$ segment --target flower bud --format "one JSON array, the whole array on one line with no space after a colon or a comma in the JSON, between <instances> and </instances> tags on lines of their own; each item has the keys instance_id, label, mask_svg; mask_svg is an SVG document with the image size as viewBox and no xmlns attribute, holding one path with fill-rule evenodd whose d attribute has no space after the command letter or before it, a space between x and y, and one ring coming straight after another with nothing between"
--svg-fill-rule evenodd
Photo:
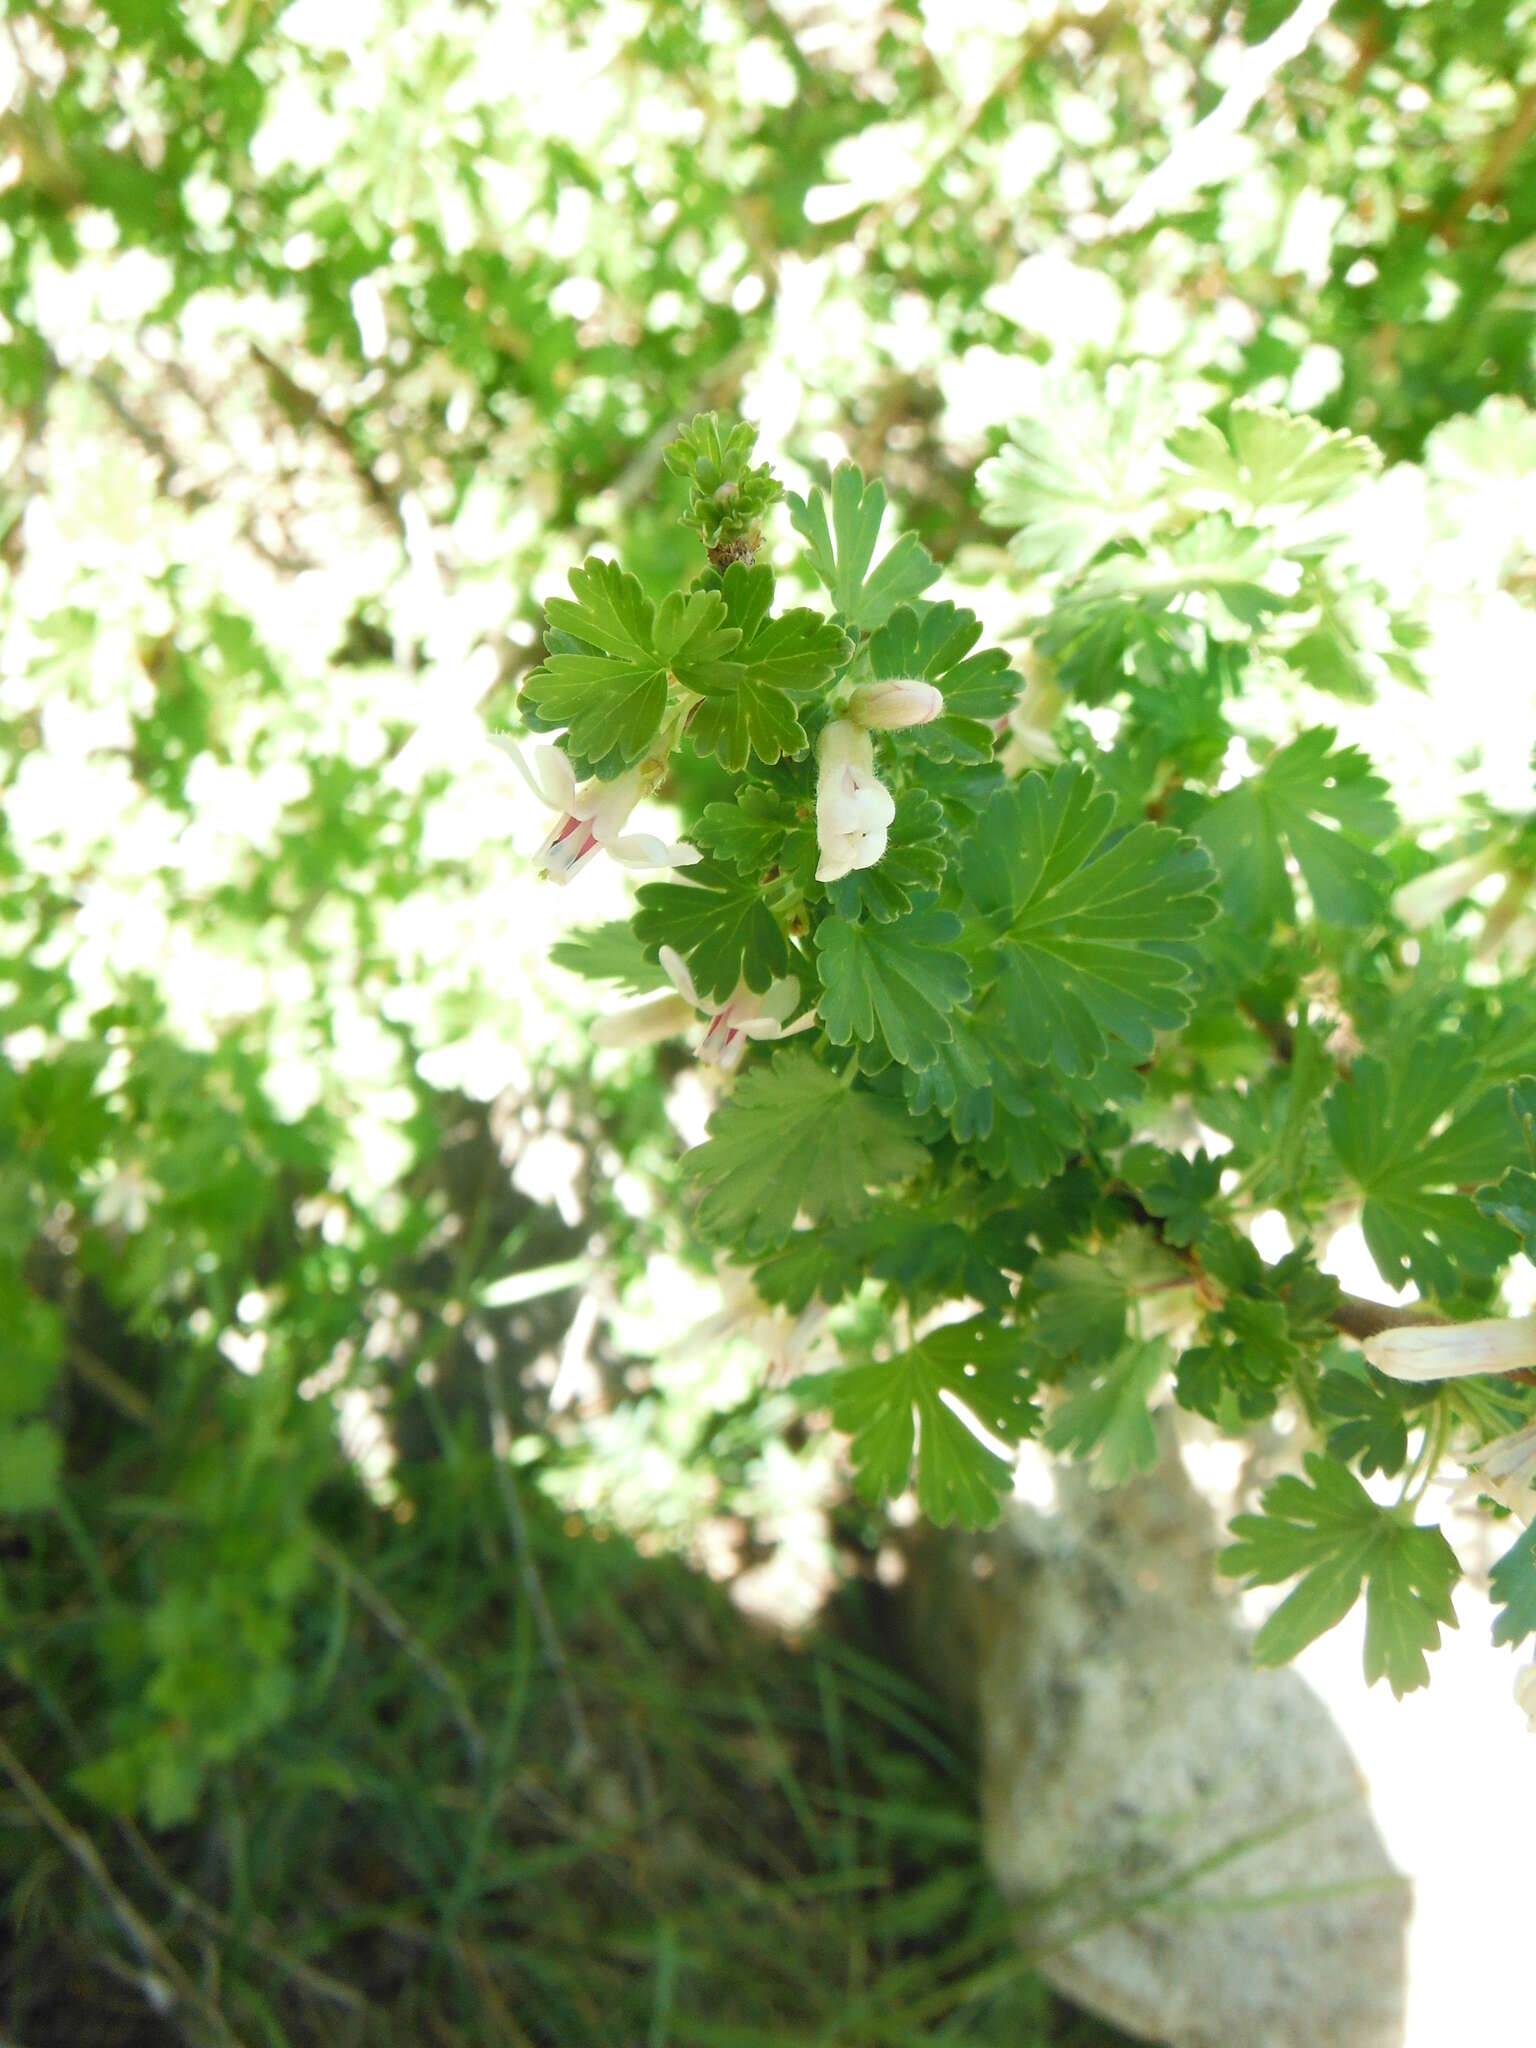
<instances>
[{"instance_id":1,"label":"flower bud","mask_svg":"<svg viewBox=\"0 0 1536 2048\"><path fill-rule=\"evenodd\" d=\"M1409 1326L1387 1330L1367 1340L1363 1347L1368 1362L1386 1375L1405 1381L1424 1382L1477 1374L1507 1372L1536 1365L1536 1315L1439 1325Z\"/></svg>"},{"instance_id":2,"label":"flower bud","mask_svg":"<svg viewBox=\"0 0 1536 2048\"><path fill-rule=\"evenodd\" d=\"M855 687L847 706L847 716L857 725L871 729L900 730L929 722L943 714L944 695L935 685L920 680L893 679Z\"/></svg>"}]
</instances>

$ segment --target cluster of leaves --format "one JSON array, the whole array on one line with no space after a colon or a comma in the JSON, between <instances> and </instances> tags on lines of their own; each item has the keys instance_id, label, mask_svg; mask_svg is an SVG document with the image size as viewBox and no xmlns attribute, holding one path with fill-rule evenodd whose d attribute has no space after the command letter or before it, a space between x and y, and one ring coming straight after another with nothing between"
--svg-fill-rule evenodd
<instances>
[{"instance_id":1,"label":"cluster of leaves","mask_svg":"<svg viewBox=\"0 0 1536 2048\"><path fill-rule=\"evenodd\" d=\"M1417 1683L1452 1567L1409 1515L1437 1449L1517 1430L1531 1410L1521 1382L1404 1389L1368 1371L1316 1247L1356 1205L1380 1272L1454 1318L1484 1311L1533 1211L1507 1090L1536 1060L1528 994L1444 927L1419 932L1412 971L1391 890L1435 863L1405 838L1374 768L1287 697L1297 681L1349 698L1412 669L1416 632L1329 538L1375 458L1425 453L1420 481L1448 531L1489 491L1508 507L1482 569L1530 581L1532 159L1529 8L1344 5L1253 108L1250 161L1104 236L1208 106L1229 35L1259 42L1289 5L1104 7L1065 28L886 9L829 45L812 10L625 0L353 9L177 0L15 0L1 29L0 309L8 465L0 490L0 1561L7 1732L144 1913L160 1895L117 1829L130 1813L172 1830L211 1801L217 1824L177 1845L184 1900L224 1867L231 1926L399 1928L427 2031L461 1998L474 2039L501 2026L461 1926L497 1806L476 1784L437 1800L441 1646L490 1584L496 1652L520 1598L492 1540L482 1360L559 1345L569 1294L466 1315L479 1263L562 1267L582 1236L506 1187L505 1156L543 1135L590 1162L573 1197L619 1294L675 1229L617 1199L611 1166L671 1172L664 1064L594 1085L559 999L510 941L540 931L444 770L386 760L475 673L522 673L537 590L586 552L523 707L590 774L644 766L687 715L675 782L708 865L646 891L634 920L559 950L648 991L670 943L713 998L792 972L823 1024L788 1053L756 1051L682 1175L701 1241L745 1259L771 1303L835 1306L846 1357L803 1396L848 1433L864 1491L972 1522L991 1515L1026 1434L1114 1479L1148 1461L1163 1390L1235 1434L1294 1402L1329 1464L1270 1504L1235 1567L1308 1590L1267 1645L1287 1649L1362 1589L1387 1678ZM945 715L876 744L897 812L879 865L818 885L812 749L847 686L906 676L937 684ZM961 599L1000 530L1036 626L1033 669L1073 699L1054 733L1001 731L1019 683ZM884 552L886 491L850 466L791 505L793 591L758 557L779 490L746 431L701 411L742 397L805 477L829 429L898 495L908 527ZM276 1857L300 1795L318 1837L373 1795L345 1900L304 1898L321 1859ZM1518 908L1536 866L1532 826L1485 813L1469 848ZM1493 1576L1504 1642L1536 1631L1536 1556L1521 1536ZM91 1927L116 1999L166 1985L103 1912ZM708 1914L653 1930L654 2030ZM240 2022L283 2039L243 1939L188 1966L241 1971ZM486 1691L511 1755L533 1656L521 1635ZM68 1909L14 1950L86 1975ZM317 1731L340 1694L367 1701L343 1761ZM1246 1225L1278 1209L1298 1250L1266 1265ZM845 1874L861 1857L842 1811L811 1817ZM12 1829L22 1907L57 1878ZM972 474L1022 404L1029 419L997 457L977 520ZM575 1914L565 1992L584 1999L591 1924ZM409 1608L397 1685L381 1683L378 1648ZM666 436L698 411L670 459L687 505L656 485ZM407 1476L368 1474L370 1417ZM891 1900L880 1959L924 1906ZM433 1902L418 1925L374 1887ZM700 1430L712 1492L728 1457Z\"/></svg>"},{"instance_id":2,"label":"cluster of leaves","mask_svg":"<svg viewBox=\"0 0 1536 2048\"><path fill-rule=\"evenodd\" d=\"M1431 1455L1455 1420L1448 1395L1394 1389L1343 1340L1361 1315L1317 1264L1316 1241L1352 1201L1383 1282L1415 1285L1442 1313L1475 1314L1520 1246L1507 1205L1472 1198L1524 1157L1512 1084L1536 1057L1536 1009L1522 984L1466 990L1445 948L1409 968L1395 911L1397 811L1366 756L1324 727L1252 744L1231 773L1245 691L1285 663L1304 681L1339 680L1346 619L1375 604L1402 650L1412 637L1319 540L1371 464L1371 449L1307 420L1248 407L1181 426L1149 372L1096 400L1080 390L1024 428L983 479L992 518L1016 527L1017 559L1054 575L1039 646L1077 702L1118 709L1122 728L1108 760L1069 717L1056 728L1056 761L1021 759L1007 720L1023 685L969 611L926 595L937 566L910 533L879 550L886 495L848 465L789 509L828 610L771 609L770 569L711 571L632 634L650 646L642 717L610 628L621 571L590 561L549 611L548 660L527 682L523 703L586 770L632 760L664 731L711 765L693 829L709 860L640 892L632 935L648 959L671 946L715 1003L791 974L816 1005L817 1035L749 1066L682 1167L700 1233L754 1270L761 1294L793 1309L862 1295L842 1367L801 1382L804 1401L848 1433L854 1473L873 1500L907 1489L936 1521L990 1522L1012 1482L1008 1448L1033 1435L1112 1482L1154 1461L1159 1391L1238 1434L1285 1401L1300 1403L1327 1447L1240 1529L1230 1568L1260 1582L1307 1574L1260 1640L1261 1655L1290 1655L1368 1591L1368 1676L1419 1685L1458 1567L1440 1536L1377 1504L1354 1474L1404 1474L1413 1432ZM929 724L876 736L896 814L879 863L827 885L816 881L816 734L860 683L901 678L936 684L944 707ZM1266 1264L1243 1226L1262 1207L1281 1211L1299 1248ZM1220 1158L1174 1139L1193 1113L1231 1148ZM608 948L597 934L566 957L601 971ZM717 744L724 697L736 746Z\"/></svg>"}]
</instances>

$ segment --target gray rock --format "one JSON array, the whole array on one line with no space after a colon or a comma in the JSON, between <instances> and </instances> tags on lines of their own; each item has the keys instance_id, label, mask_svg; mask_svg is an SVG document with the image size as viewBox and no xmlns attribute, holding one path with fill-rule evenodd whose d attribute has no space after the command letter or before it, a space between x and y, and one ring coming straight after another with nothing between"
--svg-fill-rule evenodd
<instances>
[{"instance_id":1,"label":"gray rock","mask_svg":"<svg viewBox=\"0 0 1536 2048\"><path fill-rule=\"evenodd\" d=\"M1397 2048L1403 2036L1409 1884L1394 1870L1371 1816L1358 1763L1322 1701L1295 1672L1258 1670L1213 1567L1218 1538L1209 1512L1172 1456L1157 1475L1103 1495L1064 1473L1058 1510L1048 1515L1017 1505L986 1539L923 1538L910 1551L906 1619L917 1661L978 1712L986 1855L1044 1975L1068 1997L1133 2034L1181 2048Z\"/></svg>"}]
</instances>

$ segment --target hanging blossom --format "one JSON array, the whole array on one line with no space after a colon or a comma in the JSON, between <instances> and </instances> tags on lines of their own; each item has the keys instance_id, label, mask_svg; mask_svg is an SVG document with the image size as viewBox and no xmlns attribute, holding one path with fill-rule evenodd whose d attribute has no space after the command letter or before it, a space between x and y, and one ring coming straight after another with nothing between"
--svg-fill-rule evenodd
<instances>
[{"instance_id":1,"label":"hanging blossom","mask_svg":"<svg viewBox=\"0 0 1536 2048\"><path fill-rule=\"evenodd\" d=\"M818 773L816 812L820 856L815 879L828 883L853 871L875 865L884 855L895 802L875 773L871 730L903 730L933 720L944 711L944 695L935 685L918 679L894 678L855 687L840 714L825 727L817 743Z\"/></svg>"},{"instance_id":2,"label":"hanging blossom","mask_svg":"<svg viewBox=\"0 0 1536 2048\"><path fill-rule=\"evenodd\" d=\"M825 1341L831 1311L818 1299L793 1318L783 1307L767 1304L758 1293L751 1272L725 1262L716 1268L722 1303L719 1310L691 1328L669 1349L668 1356L677 1360L716 1355L722 1342L738 1338L756 1347L764 1355L768 1385L783 1386L812 1368Z\"/></svg>"},{"instance_id":3,"label":"hanging blossom","mask_svg":"<svg viewBox=\"0 0 1536 2048\"><path fill-rule=\"evenodd\" d=\"M556 746L535 749L530 762L516 742L503 732L488 735L499 753L511 762L538 799L559 816L536 856L544 877L563 886L601 851L624 865L637 868L673 868L693 864L702 856L687 844L668 844L651 834L624 832L632 810L660 783L666 768L666 750L660 749L613 781L591 780L578 789L570 762Z\"/></svg>"},{"instance_id":4,"label":"hanging blossom","mask_svg":"<svg viewBox=\"0 0 1536 2048\"><path fill-rule=\"evenodd\" d=\"M590 1029L594 1042L608 1047L641 1045L676 1035L692 1023L695 1011L706 1015L710 1021L696 1053L701 1062L730 1073L739 1065L750 1040L777 1040L810 1029L817 1021L813 1010L789 1023L800 998L799 982L795 977L776 978L763 993L752 991L742 981L724 1005L701 998L683 959L671 947L662 946L658 957L676 993L663 995L596 1022Z\"/></svg>"},{"instance_id":5,"label":"hanging blossom","mask_svg":"<svg viewBox=\"0 0 1536 2048\"><path fill-rule=\"evenodd\" d=\"M1422 1382L1487 1373L1498 1373L1536 1366L1536 1319L1535 1315L1437 1325L1412 1325L1391 1329L1367 1339L1363 1347L1367 1360L1381 1372L1399 1380Z\"/></svg>"},{"instance_id":6,"label":"hanging blossom","mask_svg":"<svg viewBox=\"0 0 1536 2048\"><path fill-rule=\"evenodd\" d=\"M1506 858L1507 850L1502 843L1495 842L1481 851L1432 869L1400 887L1392 898L1394 913L1412 930L1422 929L1470 894L1481 882L1499 871Z\"/></svg>"},{"instance_id":7,"label":"hanging blossom","mask_svg":"<svg viewBox=\"0 0 1536 2048\"><path fill-rule=\"evenodd\" d=\"M868 731L846 719L834 719L824 729L817 743L818 775L816 802L817 833L820 856L815 879L825 883L878 863L886 849L889 827L895 815L894 799L875 775L872 743Z\"/></svg>"},{"instance_id":8,"label":"hanging blossom","mask_svg":"<svg viewBox=\"0 0 1536 2048\"><path fill-rule=\"evenodd\" d=\"M1371 1364L1393 1378L1419 1382L1486 1373L1508 1372L1536 1366L1536 1315L1434 1326L1411 1326L1385 1332L1365 1342L1364 1353ZM1536 1421L1468 1453L1469 1478L1458 1491L1462 1498L1485 1494L1497 1499L1526 1524L1536 1517ZM1536 1734L1536 1664L1535 1660L1517 1673L1514 1689L1516 1703L1526 1715L1531 1732Z\"/></svg>"}]
</instances>

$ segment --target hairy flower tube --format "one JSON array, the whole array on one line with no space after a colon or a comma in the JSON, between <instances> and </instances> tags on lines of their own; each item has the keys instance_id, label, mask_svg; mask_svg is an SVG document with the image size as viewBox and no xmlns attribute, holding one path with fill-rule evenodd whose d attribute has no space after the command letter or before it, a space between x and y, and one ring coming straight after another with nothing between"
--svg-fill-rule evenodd
<instances>
[{"instance_id":1,"label":"hairy flower tube","mask_svg":"<svg viewBox=\"0 0 1536 2048\"><path fill-rule=\"evenodd\" d=\"M1499 1501L1523 1522L1529 1523L1536 1514L1536 1421L1513 1432L1490 1441L1463 1456L1470 1473L1453 1497L1464 1502L1485 1495Z\"/></svg>"},{"instance_id":2,"label":"hairy flower tube","mask_svg":"<svg viewBox=\"0 0 1536 2048\"><path fill-rule=\"evenodd\" d=\"M1392 898L1393 911L1412 930L1422 929L1470 894L1480 882L1499 871L1507 852L1502 844L1495 843L1479 852L1432 869L1399 888Z\"/></svg>"},{"instance_id":3,"label":"hairy flower tube","mask_svg":"<svg viewBox=\"0 0 1536 2048\"><path fill-rule=\"evenodd\" d=\"M601 851L626 866L637 868L672 868L693 864L701 855L687 844L668 844L648 833L626 833L624 829L635 806L655 789L665 772L666 753L659 750L612 781L591 780L578 789L569 761L556 746L537 748L530 761L508 734L488 735L499 753L512 762L531 791L559 817L536 856L545 877L563 886Z\"/></svg>"},{"instance_id":4,"label":"hairy flower tube","mask_svg":"<svg viewBox=\"0 0 1536 2048\"><path fill-rule=\"evenodd\" d=\"M778 1039L810 1029L816 1021L814 1010L792 1022L788 1021L799 1001L799 983L793 976L772 981L765 992L754 992L741 983L723 1005L701 997L681 956L671 947L663 946L658 957L677 994L657 997L594 1023L590 1031L594 1042L607 1046L634 1046L676 1035L692 1021L692 1012L698 1011L711 1019L696 1053L700 1061L728 1072L739 1066L749 1041Z\"/></svg>"},{"instance_id":5,"label":"hairy flower tube","mask_svg":"<svg viewBox=\"0 0 1536 2048\"><path fill-rule=\"evenodd\" d=\"M857 725L869 729L901 730L929 722L943 714L944 696L936 686L923 680L891 679L857 687L852 692L846 707L846 716Z\"/></svg>"},{"instance_id":6,"label":"hairy flower tube","mask_svg":"<svg viewBox=\"0 0 1536 2048\"><path fill-rule=\"evenodd\" d=\"M820 858L816 871L817 881L828 882L876 864L885 852L889 827L895 815L894 800L875 775L872 743L868 731L846 719L835 719L824 728L817 745L818 771L816 814Z\"/></svg>"},{"instance_id":7,"label":"hairy flower tube","mask_svg":"<svg viewBox=\"0 0 1536 2048\"><path fill-rule=\"evenodd\" d=\"M1367 1340L1363 1348L1368 1362L1385 1374L1403 1381L1422 1382L1487 1373L1500 1373L1536 1365L1536 1315L1439 1325L1408 1326L1385 1331Z\"/></svg>"}]
</instances>

